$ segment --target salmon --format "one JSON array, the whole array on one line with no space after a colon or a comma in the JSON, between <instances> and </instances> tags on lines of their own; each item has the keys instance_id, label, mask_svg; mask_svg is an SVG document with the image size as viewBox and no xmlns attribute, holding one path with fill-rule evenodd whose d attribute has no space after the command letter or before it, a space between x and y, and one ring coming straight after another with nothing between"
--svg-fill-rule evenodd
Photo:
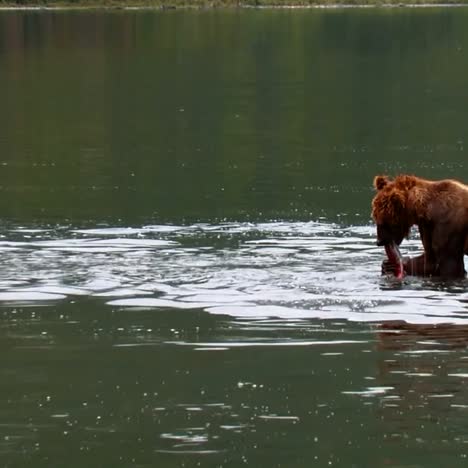
<instances>
[{"instance_id":1,"label":"salmon","mask_svg":"<svg viewBox=\"0 0 468 468\"><path fill-rule=\"evenodd\" d=\"M385 245L385 249L388 259L391 263L395 265L395 271L394 273L396 278L401 279L404 277L403 259L397 244L393 241L392 243Z\"/></svg>"}]
</instances>

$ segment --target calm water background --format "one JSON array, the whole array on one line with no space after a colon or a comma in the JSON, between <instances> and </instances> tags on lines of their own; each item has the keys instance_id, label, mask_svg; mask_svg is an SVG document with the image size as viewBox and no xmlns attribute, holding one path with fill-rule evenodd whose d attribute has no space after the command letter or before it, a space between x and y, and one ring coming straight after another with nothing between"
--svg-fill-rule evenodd
<instances>
[{"instance_id":1,"label":"calm water background","mask_svg":"<svg viewBox=\"0 0 468 468\"><path fill-rule=\"evenodd\" d=\"M0 456L2 466L92 466L415 467L466 466L468 451L468 294L466 281L445 282L407 278L401 282L378 276L383 250L374 246L374 229L369 218L374 174L408 172L433 178L456 177L468 181L466 139L468 124L468 10L427 8L318 11L0 12L0 349ZM407 254L420 249L416 234L403 245Z\"/></svg>"}]
</instances>

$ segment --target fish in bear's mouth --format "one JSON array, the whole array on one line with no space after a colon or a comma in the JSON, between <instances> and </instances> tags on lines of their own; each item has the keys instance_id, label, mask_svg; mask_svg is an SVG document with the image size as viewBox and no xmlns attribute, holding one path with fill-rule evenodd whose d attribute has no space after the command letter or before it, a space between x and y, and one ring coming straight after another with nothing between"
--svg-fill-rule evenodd
<instances>
[{"instance_id":1,"label":"fish in bear's mouth","mask_svg":"<svg viewBox=\"0 0 468 468\"><path fill-rule=\"evenodd\" d=\"M385 244L385 249L388 259L391 263L395 265L395 269L394 274L396 278L400 279L404 277L403 259L398 246L393 240L392 242Z\"/></svg>"}]
</instances>

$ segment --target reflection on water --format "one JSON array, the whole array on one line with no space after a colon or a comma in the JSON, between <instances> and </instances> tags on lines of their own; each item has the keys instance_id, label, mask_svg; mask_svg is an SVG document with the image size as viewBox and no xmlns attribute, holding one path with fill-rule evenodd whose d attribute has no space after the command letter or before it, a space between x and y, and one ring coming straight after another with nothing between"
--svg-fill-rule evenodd
<instances>
[{"instance_id":1,"label":"reflection on water","mask_svg":"<svg viewBox=\"0 0 468 468\"><path fill-rule=\"evenodd\" d=\"M139 228L4 228L0 245L2 256L0 346L3 350L1 362L0 451L14 461L46 466L49 459L62 460L72 454L78 466L101 460L114 466L177 466L203 464L218 466L301 466L312 463L327 466L371 466L405 466L408 457L426 457L427 450L452 450L446 457L450 466L463 466L468 369L464 281L446 283L412 278L400 282L379 276L383 250L375 246L373 226L342 226L324 223L271 222L260 224L238 223L146 226ZM419 247L418 239L404 242L411 253Z\"/></svg>"}]
</instances>

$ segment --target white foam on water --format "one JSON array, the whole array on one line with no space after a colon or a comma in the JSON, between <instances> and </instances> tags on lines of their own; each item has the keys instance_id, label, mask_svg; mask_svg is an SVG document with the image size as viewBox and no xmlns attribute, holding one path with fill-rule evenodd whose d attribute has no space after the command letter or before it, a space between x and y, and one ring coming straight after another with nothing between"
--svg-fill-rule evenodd
<instances>
[{"instance_id":1,"label":"white foam on water","mask_svg":"<svg viewBox=\"0 0 468 468\"><path fill-rule=\"evenodd\" d=\"M361 344L366 344L368 341L354 340L331 340L327 341L321 340L304 340L270 341L264 340L266 341L247 341L233 342L229 341L219 342L186 342L170 341L165 343L184 346L190 346L206 348L235 348L258 347L282 347L313 346L331 346L338 345Z\"/></svg>"},{"instance_id":2,"label":"white foam on water","mask_svg":"<svg viewBox=\"0 0 468 468\"><path fill-rule=\"evenodd\" d=\"M360 391L342 391L343 394L352 395L358 395L366 397L373 396L382 395L388 392L389 391L394 390L394 387L388 386L384 386L380 387L368 387L367 389Z\"/></svg>"},{"instance_id":3,"label":"white foam on water","mask_svg":"<svg viewBox=\"0 0 468 468\"><path fill-rule=\"evenodd\" d=\"M59 294L54 294L39 292L19 292L0 292L0 301L13 302L26 302L49 301L54 301L63 299L67 296Z\"/></svg>"},{"instance_id":4,"label":"white foam on water","mask_svg":"<svg viewBox=\"0 0 468 468\"><path fill-rule=\"evenodd\" d=\"M152 298L132 298L128 299L120 299L114 300L107 302L108 305L121 307L132 308L165 308L188 309L198 309L207 307L210 304L204 303L190 303L179 301L174 301L162 299Z\"/></svg>"},{"instance_id":5,"label":"white foam on water","mask_svg":"<svg viewBox=\"0 0 468 468\"><path fill-rule=\"evenodd\" d=\"M71 296L86 296L90 295L91 291L86 289L70 287L62 286L46 285L41 286L17 288L16 290L10 289L11 294L15 292L23 295L36 293L41 294L48 294L57 295L62 297Z\"/></svg>"},{"instance_id":6,"label":"white foam on water","mask_svg":"<svg viewBox=\"0 0 468 468\"><path fill-rule=\"evenodd\" d=\"M146 295L149 293L148 292L136 290L133 288L118 288L107 291L94 293L94 296L99 297L122 297L129 296L131 297L141 295Z\"/></svg>"}]
</instances>

